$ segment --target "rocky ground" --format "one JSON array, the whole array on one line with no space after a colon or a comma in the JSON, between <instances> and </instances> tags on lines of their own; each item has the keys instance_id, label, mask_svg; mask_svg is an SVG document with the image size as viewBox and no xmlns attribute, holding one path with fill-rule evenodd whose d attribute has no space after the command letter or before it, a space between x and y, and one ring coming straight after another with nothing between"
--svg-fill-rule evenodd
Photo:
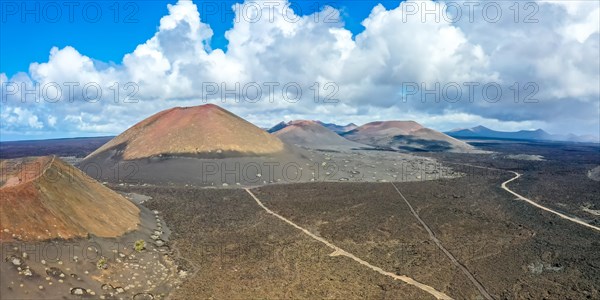
<instances>
[{"instance_id":1,"label":"rocky ground","mask_svg":"<svg viewBox=\"0 0 600 300\"><path fill-rule=\"evenodd\" d=\"M388 151L372 150L342 151L301 149L302 159L298 160L293 157L282 156L277 158L259 157L225 158L216 160L185 157L158 158L152 161L140 160L121 162L112 166L103 166L102 173L108 176L96 176L98 170L92 165L79 166L91 176L111 186L165 186L229 188L234 187L250 187L274 184L284 184L310 182L377 182L434 180L441 178L454 178L462 175L432 158Z\"/></svg>"},{"instance_id":2,"label":"rocky ground","mask_svg":"<svg viewBox=\"0 0 600 300\"><path fill-rule=\"evenodd\" d=\"M236 180L195 187L187 183L158 184L117 182L105 183L144 207L144 228L118 239L88 239L75 241L74 252L69 252L70 243L54 241L34 244L3 244L0 283L1 299L52 298L82 294L92 298L155 299L168 295L172 299L239 298L332 298L433 299L430 295L417 288L379 274L343 256L331 256L331 249L263 210L242 188L249 187L272 210L373 265L399 275L406 275L458 299L482 299L478 291L459 269L438 249L389 181L393 181L440 241L496 299L600 299L600 240L597 232L543 211L519 200L500 188L500 183L512 177L508 172L470 167L475 165L515 171L524 175L509 184L511 189L546 206L597 224L600 201L600 186L588 177L588 172L600 164L600 154L597 147L579 144L516 143L485 141L476 146L496 152L481 154L454 154L434 153L417 156L383 151L309 151L302 169L309 173L308 179L290 184L276 178L252 184L237 184ZM133 251L133 243L141 238L146 242L146 251ZM53 259L49 249L61 249L60 260ZM106 268L98 262L103 255L106 259Z\"/></svg>"},{"instance_id":3,"label":"rocky ground","mask_svg":"<svg viewBox=\"0 0 600 300\"><path fill-rule=\"evenodd\" d=\"M598 166L588 171L588 177L593 180L598 181L600 181L600 166Z\"/></svg>"},{"instance_id":4,"label":"rocky ground","mask_svg":"<svg viewBox=\"0 0 600 300\"><path fill-rule=\"evenodd\" d=\"M279 299L283 298L304 299L328 298L347 299L381 298L386 299L432 299L432 297L416 288L383 276L344 257L330 255L330 249L263 211L243 189L222 189L137 187L126 190L153 197L145 203L151 208L160 210L173 230L172 240L181 254L196 270L182 286L171 294L172 299L251 299L260 298ZM341 186L350 186L337 183Z\"/></svg>"},{"instance_id":5,"label":"rocky ground","mask_svg":"<svg viewBox=\"0 0 600 300\"><path fill-rule=\"evenodd\" d=\"M600 224L600 217L595 212L600 209L600 185L588 176L590 170L598 166L600 162L600 147L596 145L569 143L548 143L488 141L475 143L479 148L497 151L493 155L461 155L437 153L426 155L443 162L447 166L453 166L456 171L466 173L470 177L483 176L480 170L450 163L468 164L492 167L504 170L512 170L524 175L510 184L512 190L532 200L556 210L581 219L596 225ZM506 159L506 155L519 155L542 156L544 160L522 160Z\"/></svg>"},{"instance_id":6,"label":"rocky ground","mask_svg":"<svg viewBox=\"0 0 600 300\"><path fill-rule=\"evenodd\" d=\"M178 256L170 247L169 237L170 233L159 212L154 212L142 207L142 225L135 231L118 238L100 238L92 236L86 239L56 240L40 242L22 242L2 243L2 257L0 273L0 293L3 299L52 299L75 298L112 299L162 299L187 276L187 271L178 266Z\"/></svg>"},{"instance_id":7,"label":"rocky ground","mask_svg":"<svg viewBox=\"0 0 600 300\"><path fill-rule=\"evenodd\" d=\"M188 299L194 295L200 298L348 298L427 299L431 296L413 287L380 275L344 257L330 256L331 250L287 224L263 211L243 189L128 187L128 191L151 196L145 205L163 212L165 219L173 228L172 240L182 255L196 270L172 296L176 299ZM600 297L600 265L600 245L597 233L579 225L558 218L517 200L499 188L499 183L511 177L508 173L420 182L397 183L398 187L444 245L486 288L496 299L594 299ZM289 185L270 185L253 190L267 207L372 264L394 273L409 276L457 299L481 299L476 289L434 244L389 183L308 183Z\"/></svg>"},{"instance_id":8,"label":"rocky ground","mask_svg":"<svg viewBox=\"0 0 600 300\"><path fill-rule=\"evenodd\" d=\"M597 283L600 277L598 233L540 211L523 202L514 200L496 185L504 177L483 177L421 182L397 183L398 187L420 215L442 242L478 279L495 298L502 299L592 299L600 296L600 287ZM448 294L459 299L475 299L476 293L460 273L452 274L453 266L446 266L447 258L419 233L423 229L407 225L406 207L388 186L381 184L359 187L344 187L322 184L316 187L300 186L294 188L268 187L259 189L258 194L272 209L313 230L357 255L379 262L383 268L394 268L441 289L446 286ZM397 218L403 220L405 226L399 226Z\"/></svg>"}]
</instances>

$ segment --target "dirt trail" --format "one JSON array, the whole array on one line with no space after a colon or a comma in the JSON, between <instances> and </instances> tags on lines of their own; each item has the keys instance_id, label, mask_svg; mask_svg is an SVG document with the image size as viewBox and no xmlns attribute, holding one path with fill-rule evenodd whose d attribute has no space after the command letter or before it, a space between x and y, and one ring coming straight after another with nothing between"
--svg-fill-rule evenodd
<instances>
[{"instance_id":1,"label":"dirt trail","mask_svg":"<svg viewBox=\"0 0 600 300\"><path fill-rule=\"evenodd\" d=\"M511 190L505 185L519 178L522 175L513 171L507 171L516 175L512 178L502 183L501 186L502 188L515 196L519 199L525 201L530 204L541 209L552 213L562 218L593 229L600 232L600 227L595 226L587 223L579 219L572 217L566 215L539 204Z\"/></svg>"},{"instance_id":2,"label":"dirt trail","mask_svg":"<svg viewBox=\"0 0 600 300\"><path fill-rule=\"evenodd\" d=\"M395 189L409 207L412 213L425 229L428 233L431 239L437 246L452 262L455 265L461 270L479 291L482 296L489 300L492 300L493 298L486 290L484 286L471 274L469 270L456 259L441 243L429 227L420 217L409 202L400 191L394 183L391 183Z\"/></svg>"},{"instance_id":3,"label":"dirt trail","mask_svg":"<svg viewBox=\"0 0 600 300\"><path fill-rule=\"evenodd\" d=\"M577 218L571 217L547 207L539 204L534 201L523 196L513 191L507 187L507 184L519 178L522 174L512 171L495 168L479 166L468 164L455 163L449 162L445 162L449 164L460 165L484 169L513 173L516 176L506 181L501 184L501 188L514 195L520 200L522 200L536 207L559 216L559 217L573 222L587 227L600 232L600 227L589 224L584 221Z\"/></svg>"},{"instance_id":4,"label":"dirt trail","mask_svg":"<svg viewBox=\"0 0 600 300\"><path fill-rule=\"evenodd\" d=\"M303 228L282 216L272 211L263 204L249 189L245 189L257 203L261 207L268 213L278 218L303 232L314 239L323 243L335 251L329 255L334 256L345 256L383 275L388 276L396 280L399 280L416 287L430 294L438 299L453 299L445 294L436 290L432 287L418 282L411 278L403 275L397 275L393 273L385 271L379 267L375 266L338 247L326 240L318 236Z\"/></svg>"}]
</instances>

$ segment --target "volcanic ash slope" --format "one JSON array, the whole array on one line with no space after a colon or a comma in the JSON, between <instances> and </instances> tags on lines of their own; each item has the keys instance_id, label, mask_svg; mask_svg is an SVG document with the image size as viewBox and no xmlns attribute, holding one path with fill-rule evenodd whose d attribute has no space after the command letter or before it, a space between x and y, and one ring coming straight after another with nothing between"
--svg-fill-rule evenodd
<instances>
[{"instance_id":1,"label":"volcanic ash slope","mask_svg":"<svg viewBox=\"0 0 600 300\"><path fill-rule=\"evenodd\" d=\"M228 111L215 105L208 104L194 107L177 107L160 112L136 124L86 157L79 167L91 176L102 181L116 182L146 183L159 185L186 184L205 186L218 185L245 184L252 185L287 180L276 176L296 178L293 174L281 174L288 172L287 165L294 164L294 171L311 164L304 150L288 145L276 137Z\"/></svg>"},{"instance_id":2,"label":"volcanic ash slope","mask_svg":"<svg viewBox=\"0 0 600 300\"><path fill-rule=\"evenodd\" d=\"M373 148L369 146L351 141L339 135L315 121L305 120L296 120L285 123L285 126L277 125L281 127L272 133L286 143L314 149L343 150Z\"/></svg>"},{"instance_id":3,"label":"volcanic ash slope","mask_svg":"<svg viewBox=\"0 0 600 300\"><path fill-rule=\"evenodd\" d=\"M477 150L474 147L464 142L437 131L424 127L418 123L413 121L386 121L382 122L374 122L368 123L341 135L348 139L357 142L387 149L410 151L461 152L473 152Z\"/></svg>"},{"instance_id":4,"label":"volcanic ash slope","mask_svg":"<svg viewBox=\"0 0 600 300\"><path fill-rule=\"evenodd\" d=\"M101 237L115 237L136 229L140 221L139 217L140 209L120 195L92 179L79 170L55 157L42 157L5 160L0 161L0 167L3 175L0 184L0 190L2 194L0 216L0 241L20 240L25 241L34 241L61 238L65 239L79 237L85 237L91 234Z\"/></svg>"},{"instance_id":5,"label":"volcanic ash slope","mask_svg":"<svg viewBox=\"0 0 600 300\"><path fill-rule=\"evenodd\" d=\"M273 137L266 132L241 118L215 105L209 104L195 107L178 107L162 111L138 123L110 141L89 155L86 160L114 150L114 155L126 160L154 157L160 155L187 155L208 156L222 154L221 156L242 156L272 154L284 151L284 144L278 139Z\"/></svg>"}]
</instances>

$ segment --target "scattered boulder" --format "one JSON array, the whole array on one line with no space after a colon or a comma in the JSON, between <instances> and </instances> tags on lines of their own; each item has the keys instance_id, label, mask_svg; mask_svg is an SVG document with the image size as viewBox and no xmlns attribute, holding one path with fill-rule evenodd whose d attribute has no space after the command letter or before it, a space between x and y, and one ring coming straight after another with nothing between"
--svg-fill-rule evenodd
<instances>
[{"instance_id":1,"label":"scattered boulder","mask_svg":"<svg viewBox=\"0 0 600 300\"><path fill-rule=\"evenodd\" d=\"M134 300L150 300L154 299L154 296L152 294L148 293L138 293L139 294L135 294L133 297Z\"/></svg>"},{"instance_id":2,"label":"scattered boulder","mask_svg":"<svg viewBox=\"0 0 600 300\"><path fill-rule=\"evenodd\" d=\"M87 295L87 291L83 288L79 287L75 287L70 289L70 293L73 295L79 296L83 296Z\"/></svg>"},{"instance_id":3,"label":"scattered boulder","mask_svg":"<svg viewBox=\"0 0 600 300\"><path fill-rule=\"evenodd\" d=\"M596 181L600 181L600 166L598 166L588 171L588 177L593 180Z\"/></svg>"},{"instance_id":4,"label":"scattered boulder","mask_svg":"<svg viewBox=\"0 0 600 300\"><path fill-rule=\"evenodd\" d=\"M64 272L58 268L54 267L51 267L46 269L46 274L49 276L56 278L64 278L65 276Z\"/></svg>"},{"instance_id":5,"label":"scattered boulder","mask_svg":"<svg viewBox=\"0 0 600 300\"><path fill-rule=\"evenodd\" d=\"M19 267L23 265L23 260L21 258L14 256L9 256L11 257L7 257L6 261L11 262L14 266Z\"/></svg>"}]
</instances>

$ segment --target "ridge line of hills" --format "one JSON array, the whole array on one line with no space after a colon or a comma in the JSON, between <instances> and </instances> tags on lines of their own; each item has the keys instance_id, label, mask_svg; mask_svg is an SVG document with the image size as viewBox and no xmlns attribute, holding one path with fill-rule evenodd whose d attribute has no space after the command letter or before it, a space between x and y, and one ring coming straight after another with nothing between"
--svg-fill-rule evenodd
<instances>
[{"instance_id":1,"label":"ridge line of hills","mask_svg":"<svg viewBox=\"0 0 600 300\"><path fill-rule=\"evenodd\" d=\"M483 138L494 139L520 140L541 141L557 141L572 142L595 143L600 143L599 137L590 135L560 134L552 134L547 132L542 129L533 130L505 131L501 131L493 130L484 126L480 125L472 128L460 129L455 129L444 133L453 137L465 139Z\"/></svg>"}]
</instances>

